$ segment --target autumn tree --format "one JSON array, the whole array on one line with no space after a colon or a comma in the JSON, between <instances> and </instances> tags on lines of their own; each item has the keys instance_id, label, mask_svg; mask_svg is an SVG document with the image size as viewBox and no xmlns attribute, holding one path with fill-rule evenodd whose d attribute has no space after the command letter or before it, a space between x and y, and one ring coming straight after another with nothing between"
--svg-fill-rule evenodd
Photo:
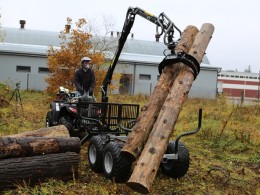
<instances>
[{"instance_id":1,"label":"autumn tree","mask_svg":"<svg viewBox=\"0 0 260 195\"><path fill-rule=\"evenodd\" d=\"M97 40L97 37L93 38L91 31L89 31L87 27L87 23L86 19L82 18L75 23L76 29L69 29L72 23L72 19L67 17L68 28L61 31L59 36L61 40L60 48L56 48L52 46L49 47L48 52L48 66L51 73L46 79L47 84L48 82L47 92L48 92L54 95L59 87L62 86L71 90L75 90L73 82L75 70L81 67L80 61L82 57L87 56L91 58L94 65L94 70L96 77L96 84L95 95L98 96L97 91L100 91L99 87L101 86L107 69L108 63L105 63L106 56L104 52L106 48L97 49L96 43L92 40Z\"/></svg>"}]
</instances>

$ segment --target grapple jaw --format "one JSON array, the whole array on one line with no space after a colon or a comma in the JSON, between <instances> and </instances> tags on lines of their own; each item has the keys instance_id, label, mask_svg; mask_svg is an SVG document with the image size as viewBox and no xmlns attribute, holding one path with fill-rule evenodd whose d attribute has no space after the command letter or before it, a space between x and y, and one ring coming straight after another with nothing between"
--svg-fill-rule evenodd
<instances>
[{"instance_id":1,"label":"grapple jaw","mask_svg":"<svg viewBox=\"0 0 260 195\"><path fill-rule=\"evenodd\" d=\"M158 70L160 74L161 74L163 70L166 66L175 64L181 62L190 67L193 72L194 76L194 80L195 80L200 71L200 65L198 61L192 56L183 52L179 52L181 53L174 54L174 53L167 55L159 65Z\"/></svg>"}]
</instances>

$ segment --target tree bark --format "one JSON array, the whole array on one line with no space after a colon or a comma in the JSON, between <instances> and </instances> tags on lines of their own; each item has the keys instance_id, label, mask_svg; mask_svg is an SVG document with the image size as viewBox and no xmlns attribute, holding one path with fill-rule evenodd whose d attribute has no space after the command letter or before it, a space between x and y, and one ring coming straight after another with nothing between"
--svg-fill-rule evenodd
<instances>
[{"instance_id":1,"label":"tree bark","mask_svg":"<svg viewBox=\"0 0 260 195\"><path fill-rule=\"evenodd\" d=\"M12 187L15 187L15 185L22 184L25 182L29 185L31 184L35 184L39 182L43 182L50 178L59 179L66 181L71 180L78 177L78 172L79 154L72 152L65 152L67 153L51 154L31 157L13 158L0 160L0 190Z\"/></svg>"},{"instance_id":2,"label":"tree bark","mask_svg":"<svg viewBox=\"0 0 260 195\"><path fill-rule=\"evenodd\" d=\"M149 99L148 103L143 107L140 115L138 118L136 123L128 137L127 141L122 150L122 154L128 156L133 160L138 158L146 142L153 125L157 118L160 110L170 90L173 83L174 79L179 71L180 67L174 65L172 66L166 66L163 71L157 84L154 90ZM195 27L190 25L186 27L185 31L182 33L181 38L176 47L176 52L183 52L187 53L191 47L195 37L199 30Z\"/></svg>"},{"instance_id":3,"label":"tree bark","mask_svg":"<svg viewBox=\"0 0 260 195\"><path fill-rule=\"evenodd\" d=\"M34 156L38 155L54 153L73 152L79 153L80 151L80 139L76 137L25 137L17 138L7 137L3 137L1 138L0 139L0 159L9 158L21 157L30 156Z\"/></svg>"},{"instance_id":4,"label":"tree bark","mask_svg":"<svg viewBox=\"0 0 260 195\"><path fill-rule=\"evenodd\" d=\"M57 125L59 126L54 126L46 128L41 128L36 130L30 131L25 132L17 134L2 136L3 137L11 137L15 138L24 137L70 137L68 129L63 125Z\"/></svg>"},{"instance_id":5,"label":"tree bark","mask_svg":"<svg viewBox=\"0 0 260 195\"><path fill-rule=\"evenodd\" d=\"M162 159L165 152L167 148L168 143L174 127L179 115L182 105L186 99L193 82L194 76L190 68L182 63L178 63L179 70L175 79L174 77L174 83L165 101L157 119L155 123L143 150L135 166L132 174L127 184L132 188L137 191L141 193L149 193L151 190L151 186L156 175ZM202 28L197 35L191 48L189 54L196 58L200 64L204 55L208 44L211 38L214 31L214 26L211 24L203 24Z\"/></svg>"}]
</instances>

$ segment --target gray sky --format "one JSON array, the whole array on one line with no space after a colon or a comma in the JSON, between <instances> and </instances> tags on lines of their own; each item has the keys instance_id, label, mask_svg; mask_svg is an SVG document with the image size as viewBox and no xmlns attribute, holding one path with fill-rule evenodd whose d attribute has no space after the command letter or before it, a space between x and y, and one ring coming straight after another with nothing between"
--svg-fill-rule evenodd
<instances>
[{"instance_id":1,"label":"gray sky","mask_svg":"<svg viewBox=\"0 0 260 195\"><path fill-rule=\"evenodd\" d=\"M76 0L72 1L68 0L0 0L0 12L2 15L1 21L2 26L19 28L19 20L26 20L25 28L30 29L53 31L59 31L63 29L66 22L66 17L71 17L74 22L81 18L88 18L92 20L95 18L101 20L102 16L109 18L115 23L115 31L121 31L123 25L128 7L139 7L151 13L156 16L163 12L174 22L177 27L183 30L189 25L195 25L199 30L204 23L210 23L214 25L215 31L206 51L208 57L212 66L220 67L224 70L234 70L243 71L250 65L252 71L256 73L260 72L260 26L258 21L260 17L260 0L249 0L245 1L239 0L170 0L111 0L107 1L101 0ZM154 40L156 29L154 24L137 15L131 32L134 33L135 39ZM163 41L161 37L160 41Z\"/></svg>"}]
</instances>

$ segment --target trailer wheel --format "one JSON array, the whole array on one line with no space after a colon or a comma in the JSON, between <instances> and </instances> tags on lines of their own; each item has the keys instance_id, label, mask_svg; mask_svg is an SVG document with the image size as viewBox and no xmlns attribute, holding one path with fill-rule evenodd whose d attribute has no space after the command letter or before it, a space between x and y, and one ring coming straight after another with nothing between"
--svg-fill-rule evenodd
<instances>
[{"instance_id":1,"label":"trailer wheel","mask_svg":"<svg viewBox=\"0 0 260 195\"><path fill-rule=\"evenodd\" d=\"M182 142L178 142L178 158L179 159L169 160L165 163L161 162L160 167L163 173L168 176L176 179L179 178L183 177L187 172L189 168L189 160L190 162L189 154L188 150ZM174 141L170 141L172 142L169 142L166 152L168 154L173 154L175 146L175 142Z\"/></svg>"},{"instance_id":2,"label":"trailer wheel","mask_svg":"<svg viewBox=\"0 0 260 195\"><path fill-rule=\"evenodd\" d=\"M112 179L116 182L126 182L130 177L132 169L132 164L131 160L127 159L121 155L120 154L121 150L123 147L123 143L119 142L114 142L110 141L106 146L104 150L103 161L103 167L104 173L106 177Z\"/></svg>"},{"instance_id":3,"label":"trailer wheel","mask_svg":"<svg viewBox=\"0 0 260 195\"><path fill-rule=\"evenodd\" d=\"M46 115L46 119L45 124L47 128L53 126L52 121L52 111L48 111Z\"/></svg>"},{"instance_id":4,"label":"trailer wheel","mask_svg":"<svg viewBox=\"0 0 260 195\"><path fill-rule=\"evenodd\" d=\"M102 168L103 152L104 146L103 141L101 137L99 136L94 136L90 139L88 149L88 158L89 164L92 170L94 170L96 172L101 172L102 170Z\"/></svg>"}]
</instances>

